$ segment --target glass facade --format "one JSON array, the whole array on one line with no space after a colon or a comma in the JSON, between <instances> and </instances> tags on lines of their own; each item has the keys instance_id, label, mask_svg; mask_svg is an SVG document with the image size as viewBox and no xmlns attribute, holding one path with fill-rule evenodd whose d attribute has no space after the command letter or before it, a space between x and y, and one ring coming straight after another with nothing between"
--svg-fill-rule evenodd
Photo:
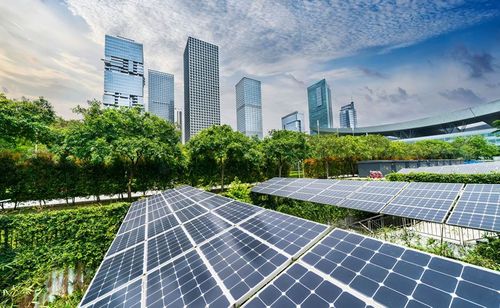
<instances>
[{"instance_id":1,"label":"glass facade","mask_svg":"<svg viewBox=\"0 0 500 308\"><path fill-rule=\"evenodd\" d=\"M356 110L354 106L354 102L350 102L352 103L345 105L341 107L340 112L339 118L340 122L340 127L343 128L356 128L357 126L357 117Z\"/></svg>"},{"instance_id":2,"label":"glass facade","mask_svg":"<svg viewBox=\"0 0 500 308\"><path fill-rule=\"evenodd\" d=\"M184 108L185 118L185 130L184 132L186 141L203 129L216 124L220 124L220 101L219 78L219 65L218 46L205 42L195 38L189 37L186 46L184 53L184 96L185 104Z\"/></svg>"},{"instance_id":3,"label":"glass facade","mask_svg":"<svg viewBox=\"0 0 500 308\"><path fill-rule=\"evenodd\" d=\"M148 70L148 111L174 124L174 76L171 74L161 72L153 70Z\"/></svg>"},{"instance_id":4,"label":"glass facade","mask_svg":"<svg viewBox=\"0 0 500 308\"><path fill-rule=\"evenodd\" d=\"M311 132L319 127L320 128L333 128L333 114L331 96L331 92L329 87L325 79L320 81L307 88L308 94L309 125Z\"/></svg>"},{"instance_id":5,"label":"glass facade","mask_svg":"<svg viewBox=\"0 0 500 308\"><path fill-rule=\"evenodd\" d=\"M261 83L260 81L244 77L235 85L236 95L237 123L237 130L248 136L257 136L261 139L263 138L262 121Z\"/></svg>"},{"instance_id":6,"label":"glass facade","mask_svg":"<svg viewBox=\"0 0 500 308\"><path fill-rule=\"evenodd\" d=\"M289 114L281 118L282 126L283 129L286 130L301 132L305 132L304 129L304 114L300 112L296 111L294 112Z\"/></svg>"},{"instance_id":7,"label":"glass facade","mask_svg":"<svg viewBox=\"0 0 500 308\"><path fill-rule=\"evenodd\" d=\"M143 99L144 93L144 70L143 45L126 38L117 37L105 35L104 80L104 86L103 105L106 107L137 107L144 108L144 103Z\"/></svg>"}]
</instances>

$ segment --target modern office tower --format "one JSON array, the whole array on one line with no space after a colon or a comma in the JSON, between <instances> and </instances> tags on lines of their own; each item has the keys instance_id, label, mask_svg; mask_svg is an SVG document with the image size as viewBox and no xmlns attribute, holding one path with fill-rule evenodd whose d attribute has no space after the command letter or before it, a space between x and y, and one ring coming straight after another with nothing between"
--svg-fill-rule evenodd
<instances>
[{"instance_id":1,"label":"modern office tower","mask_svg":"<svg viewBox=\"0 0 500 308\"><path fill-rule=\"evenodd\" d=\"M304 132L304 114L300 112L296 111L295 111L281 118L282 126L283 129L286 130L301 132Z\"/></svg>"},{"instance_id":2,"label":"modern office tower","mask_svg":"<svg viewBox=\"0 0 500 308\"><path fill-rule=\"evenodd\" d=\"M182 130L182 122L183 124L182 115L182 111L178 109L176 109L175 112L175 123L176 127L180 130Z\"/></svg>"},{"instance_id":3,"label":"modern office tower","mask_svg":"<svg viewBox=\"0 0 500 308\"><path fill-rule=\"evenodd\" d=\"M244 76L235 86L236 94L237 124L237 130L248 136L257 136L261 139L263 138L262 121L261 85L261 82Z\"/></svg>"},{"instance_id":4,"label":"modern office tower","mask_svg":"<svg viewBox=\"0 0 500 308\"><path fill-rule=\"evenodd\" d=\"M356 110L354 106L354 102L350 102L352 103L345 105L341 107L339 116L340 118L340 127L343 128L356 128L357 126L357 119Z\"/></svg>"},{"instance_id":5,"label":"modern office tower","mask_svg":"<svg viewBox=\"0 0 500 308\"><path fill-rule=\"evenodd\" d=\"M132 40L120 37L106 35L105 40L104 77L104 86L103 105L106 107L139 107L144 109L144 103L143 99L144 93L144 72L143 45Z\"/></svg>"},{"instance_id":6,"label":"modern office tower","mask_svg":"<svg viewBox=\"0 0 500 308\"><path fill-rule=\"evenodd\" d=\"M185 129L184 133L186 142L201 130L216 124L220 124L220 104L219 81L219 67L218 46L205 42L195 38L189 37L184 52L184 98L185 104L184 108L185 118Z\"/></svg>"},{"instance_id":7,"label":"modern office tower","mask_svg":"<svg viewBox=\"0 0 500 308\"><path fill-rule=\"evenodd\" d=\"M329 87L325 79L324 79L312 85L307 89L308 93L309 124L311 132L315 131L319 128L333 128L333 114L331 96L331 92Z\"/></svg>"},{"instance_id":8,"label":"modern office tower","mask_svg":"<svg viewBox=\"0 0 500 308\"><path fill-rule=\"evenodd\" d=\"M148 72L148 111L174 124L174 75L149 69Z\"/></svg>"}]
</instances>

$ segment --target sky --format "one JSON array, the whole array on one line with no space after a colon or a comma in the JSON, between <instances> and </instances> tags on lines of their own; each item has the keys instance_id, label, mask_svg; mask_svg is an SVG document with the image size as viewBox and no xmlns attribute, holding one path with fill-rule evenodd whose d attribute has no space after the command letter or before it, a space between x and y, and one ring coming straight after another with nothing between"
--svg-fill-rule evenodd
<instances>
[{"instance_id":1,"label":"sky","mask_svg":"<svg viewBox=\"0 0 500 308\"><path fill-rule=\"evenodd\" d=\"M500 1L423 0L411 1L260 1L199 1L157 0L145 1L119 0L71 0L61 1L9 0L0 2L0 91L12 98L44 96L52 103L57 113L65 118L76 118L71 109L92 99L103 100L104 34L123 36L144 44L145 68L175 74L175 107L183 110L183 53L188 35L219 45L221 104L221 122L236 128L235 85L244 75L262 81L263 132L280 128L282 116L297 110L307 114L307 87L324 78L329 82L332 94L335 127L339 125L338 112L341 106L354 100L357 110L359 127L398 122L435 115L500 99Z\"/></svg>"}]
</instances>

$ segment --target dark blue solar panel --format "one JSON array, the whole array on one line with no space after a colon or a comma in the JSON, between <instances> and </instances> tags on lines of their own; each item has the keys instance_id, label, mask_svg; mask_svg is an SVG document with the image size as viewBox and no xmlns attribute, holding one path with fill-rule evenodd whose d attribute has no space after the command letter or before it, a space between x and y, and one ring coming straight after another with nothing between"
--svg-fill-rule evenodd
<instances>
[{"instance_id":1,"label":"dark blue solar panel","mask_svg":"<svg viewBox=\"0 0 500 308\"><path fill-rule=\"evenodd\" d=\"M136 228L145 224L146 215L144 214L123 222L119 229L118 234L121 234Z\"/></svg>"},{"instance_id":2,"label":"dark blue solar panel","mask_svg":"<svg viewBox=\"0 0 500 308\"><path fill-rule=\"evenodd\" d=\"M151 307L229 307L230 303L217 283L196 251L192 251L174 261L147 275L147 293L146 306Z\"/></svg>"},{"instance_id":3,"label":"dark blue solar panel","mask_svg":"<svg viewBox=\"0 0 500 308\"><path fill-rule=\"evenodd\" d=\"M185 227L190 236L191 236L197 245L215 235L223 232L231 227L231 225L225 221L215 215L209 212L208 214L201 216L186 223Z\"/></svg>"},{"instance_id":4,"label":"dark blue solar panel","mask_svg":"<svg viewBox=\"0 0 500 308\"><path fill-rule=\"evenodd\" d=\"M473 228L484 230L500 232L500 184L468 184L465 189L459 200L452 211L450 216L447 221L447 224Z\"/></svg>"},{"instance_id":5,"label":"dark blue solar panel","mask_svg":"<svg viewBox=\"0 0 500 308\"><path fill-rule=\"evenodd\" d=\"M217 274L236 301L240 299L266 278L272 274L287 262L288 258L268 246L236 228L233 228L225 233L215 238L201 246L201 250Z\"/></svg>"},{"instance_id":6,"label":"dark blue solar panel","mask_svg":"<svg viewBox=\"0 0 500 308\"><path fill-rule=\"evenodd\" d=\"M204 208L196 204L193 205L182 209L176 212L175 211L175 215L179 218L179 220L183 223L194 218L199 216L207 212L208 211Z\"/></svg>"},{"instance_id":7,"label":"dark blue solar panel","mask_svg":"<svg viewBox=\"0 0 500 308\"><path fill-rule=\"evenodd\" d=\"M208 209L212 209L211 210L228 203L233 201L233 199L228 198L216 195L213 195L212 197L199 202L199 204Z\"/></svg>"},{"instance_id":8,"label":"dark blue solar panel","mask_svg":"<svg viewBox=\"0 0 500 308\"><path fill-rule=\"evenodd\" d=\"M144 245L141 244L116 255L105 259L101 265L85 296L82 301L82 305L90 302L97 298L106 294L124 284L135 279L143 274L144 254Z\"/></svg>"},{"instance_id":9,"label":"dark blue solar panel","mask_svg":"<svg viewBox=\"0 0 500 308\"><path fill-rule=\"evenodd\" d=\"M147 269L148 271L192 248L193 246L180 226L151 239L148 240L147 261Z\"/></svg>"},{"instance_id":10,"label":"dark blue solar panel","mask_svg":"<svg viewBox=\"0 0 500 308\"><path fill-rule=\"evenodd\" d=\"M114 292L110 295L105 297L93 304L86 307L99 308L109 308L113 307L126 308L137 308L141 307L142 285L142 280L140 279Z\"/></svg>"},{"instance_id":11,"label":"dark blue solar panel","mask_svg":"<svg viewBox=\"0 0 500 308\"><path fill-rule=\"evenodd\" d=\"M234 201L230 203L216 209L214 212L235 224L236 224L262 210L261 208L237 201Z\"/></svg>"},{"instance_id":12,"label":"dark blue solar panel","mask_svg":"<svg viewBox=\"0 0 500 308\"><path fill-rule=\"evenodd\" d=\"M326 307L366 307L365 303L354 295L344 291L330 281L326 280L299 264L294 264L278 277L269 284L244 306L249 308L268 307L311 307L315 308Z\"/></svg>"},{"instance_id":13,"label":"dark blue solar panel","mask_svg":"<svg viewBox=\"0 0 500 308\"><path fill-rule=\"evenodd\" d=\"M149 221L148 228L148 238L154 237L156 235L171 229L179 224L177 220L174 215L175 214L170 214L153 221Z\"/></svg>"},{"instance_id":14,"label":"dark blue solar panel","mask_svg":"<svg viewBox=\"0 0 500 308\"><path fill-rule=\"evenodd\" d=\"M403 248L395 245L372 239L359 235L336 229L309 252L303 256L302 261L345 285L385 306L415 306L424 304L433 307L449 307L451 303L488 304L500 302L500 294L497 289L500 284L500 276L496 273L425 253Z\"/></svg>"},{"instance_id":15,"label":"dark blue solar panel","mask_svg":"<svg viewBox=\"0 0 500 308\"><path fill-rule=\"evenodd\" d=\"M241 227L245 229L271 244L283 250L291 256L295 255L309 244L323 232L327 229L327 226L308 221L298 218L271 211L265 211L260 213L243 223Z\"/></svg>"},{"instance_id":16,"label":"dark blue solar panel","mask_svg":"<svg viewBox=\"0 0 500 308\"><path fill-rule=\"evenodd\" d=\"M140 242L144 241L145 233L145 226L141 226L137 228L125 233L118 235L114 240L108 252L108 255L111 255L123 250L136 244Z\"/></svg>"}]
</instances>

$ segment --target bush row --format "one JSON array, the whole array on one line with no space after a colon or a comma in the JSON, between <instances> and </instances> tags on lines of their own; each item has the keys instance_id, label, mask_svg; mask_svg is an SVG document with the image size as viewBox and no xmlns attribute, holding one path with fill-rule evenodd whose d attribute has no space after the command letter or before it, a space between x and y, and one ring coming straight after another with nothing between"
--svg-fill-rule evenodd
<instances>
[{"instance_id":1,"label":"bush row","mask_svg":"<svg viewBox=\"0 0 500 308\"><path fill-rule=\"evenodd\" d=\"M386 175L386 179L390 181L422 182L452 183L477 184L500 184L500 172L493 173L479 174L443 174L420 172L412 173L407 174L393 173Z\"/></svg>"}]
</instances>

